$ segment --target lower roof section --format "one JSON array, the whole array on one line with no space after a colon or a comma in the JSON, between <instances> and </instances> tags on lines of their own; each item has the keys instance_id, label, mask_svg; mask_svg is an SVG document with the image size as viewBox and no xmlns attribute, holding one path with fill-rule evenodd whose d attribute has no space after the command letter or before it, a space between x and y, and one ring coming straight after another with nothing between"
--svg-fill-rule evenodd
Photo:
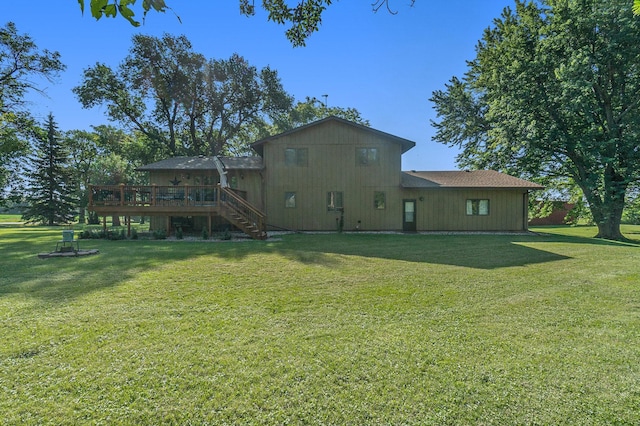
<instances>
[{"instance_id":1,"label":"lower roof section","mask_svg":"<svg viewBox=\"0 0 640 426\"><path fill-rule=\"evenodd\" d=\"M538 184L506 174L491 170L476 170L472 171L414 171L402 172L401 181L402 188L421 188L425 189L450 188L477 188L524 189L528 190L543 189L544 187Z\"/></svg>"}]
</instances>

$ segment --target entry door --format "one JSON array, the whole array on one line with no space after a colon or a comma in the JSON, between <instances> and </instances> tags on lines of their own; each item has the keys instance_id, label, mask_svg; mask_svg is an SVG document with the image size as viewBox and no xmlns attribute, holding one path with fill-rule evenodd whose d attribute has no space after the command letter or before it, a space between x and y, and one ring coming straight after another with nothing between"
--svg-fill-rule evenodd
<instances>
[{"instance_id":1,"label":"entry door","mask_svg":"<svg viewBox=\"0 0 640 426\"><path fill-rule=\"evenodd\" d=\"M416 199L404 199L403 202L403 231L408 232L416 232Z\"/></svg>"}]
</instances>

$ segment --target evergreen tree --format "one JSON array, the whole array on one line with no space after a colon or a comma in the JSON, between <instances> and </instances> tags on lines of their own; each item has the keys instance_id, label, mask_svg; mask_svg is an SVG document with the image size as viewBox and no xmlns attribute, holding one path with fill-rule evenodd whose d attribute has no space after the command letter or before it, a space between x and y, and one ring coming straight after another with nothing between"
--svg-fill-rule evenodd
<instances>
[{"instance_id":1,"label":"evergreen tree","mask_svg":"<svg viewBox=\"0 0 640 426\"><path fill-rule=\"evenodd\" d=\"M61 142L60 134L52 114L49 114L44 129L35 129L34 134L34 154L30 159L30 170L27 174L29 185L29 194L27 198L29 206L22 216L24 220L31 223L37 222L49 225L49 226L71 222L74 218L75 201L74 196L74 186L72 180L72 171L69 165L68 153Z\"/></svg>"}]
</instances>

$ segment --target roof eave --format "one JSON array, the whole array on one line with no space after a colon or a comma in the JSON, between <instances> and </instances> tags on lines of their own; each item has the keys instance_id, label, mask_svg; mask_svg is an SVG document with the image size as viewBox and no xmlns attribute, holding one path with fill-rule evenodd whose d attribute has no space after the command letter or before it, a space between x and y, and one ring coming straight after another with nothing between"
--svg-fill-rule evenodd
<instances>
[{"instance_id":1,"label":"roof eave","mask_svg":"<svg viewBox=\"0 0 640 426\"><path fill-rule=\"evenodd\" d=\"M263 152L263 145L268 142L309 128L330 121L337 121L370 132L375 133L381 136L392 140L396 143L400 144L402 148L402 153L404 153L415 146L415 142L357 123L335 116L330 116L320 120L286 131L276 135L273 135L255 142L249 146L262 156Z\"/></svg>"}]
</instances>

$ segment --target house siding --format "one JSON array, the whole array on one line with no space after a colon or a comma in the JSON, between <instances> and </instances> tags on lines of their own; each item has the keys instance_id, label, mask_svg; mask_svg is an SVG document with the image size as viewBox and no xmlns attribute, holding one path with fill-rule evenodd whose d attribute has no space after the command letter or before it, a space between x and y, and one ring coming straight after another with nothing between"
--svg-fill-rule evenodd
<instances>
[{"instance_id":1,"label":"house siding","mask_svg":"<svg viewBox=\"0 0 640 426\"><path fill-rule=\"evenodd\" d=\"M526 191L507 189L434 189L430 190L404 190L405 198L417 199L417 225L419 231L521 231L526 229ZM467 199L489 199L489 214L485 216L474 216L466 214L466 203Z\"/></svg>"},{"instance_id":2,"label":"house siding","mask_svg":"<svg viewBox=\"0 0 640 426\"><path fill-rule=\"evenodd\" d=\"M398 143L390 143L385 138L339 122L328 122L321 125L276 138L265 145L263 155L265 167L265 195L268 224L275 228L302 230L335 230L340 213L335 211L327 211L327 194L330 190L343 192L345 229L355 229L358 219L362 225L361 229L385 229L397 226L397 220L388 214L389 207L383 211L374 209L374 191L384 191L390 204L400 187L401 147ZM307 148L307 166L289 166L285 164L285 148ZM379 163L362 166L356 163L356 148L374 148L378 150ZM296 192L296 208L285 208L284 197L286 192Z\"/></svg>"},{"instance_id":3,"label":"house siding","mask_svg":"<svg viewBox=\"0 0 640 426\"><path fill-rule=\"evenodd\" d=\"M329 118L256 142L252 146L262 158L227 159L227 177L230 184L244 194L248 202L265 214L268 230L335 231L341 216L344 220L343 230L382 231L401 231L403 227L403 200L415 200L415 230L423 231L522 231L527 229L528 190L542 188L529 182L492 171L479 171L401 172L401 155L416 144L407 140L334 117ZM218 170L204 166L195 169L192 165L203 159L179 158L167 164L176 165L176 170L156 169L150 171L150 183L169 186L174 179L180 180L180 185L215 184L219 182ZM489 200L489 215L468 215L466 208L468 200ZM331 191L342 192L343 211L329 211L327 207L327 194ZM306 152L306 162L288 165L284 153L287 148L303 149L288 159ZM371 156L367 156L370 164L360 165L358 148L375 149L378 155L377 161ZM163 228L168 222L167 217L154 217L152 221L153 228ZM385 196L384 208L375 208L375 192L382 192ZM206 216L194 218L194 228L198 229L210 219ZM295 193L295 207L285 205L286 193ZM225 219L212 216L215 224ZM191 165L191 169L179 169L183 164Z\"/></svg>"},{"instance_id":4,"label":"house siding","mask_svg":"<svg viewBox=\"0 0 640 426\"><path fill-rule=\"evenodd\" d=\"M162 185L171 185L174 179L181 181L177 186L196 185L217 185L220 181L217 170L166 171L154 171L150 172L149 179L151 184ZM257 208L263 210L264 203L261 171L257 170L231 170L227 172L228 184L233 177L236 184L235 189L243 191L246 196L247 201ZM150 219L150 229L154 230L166 228L167 220L167 216L152 216ZM193 228L197 230L207 226L208 222L207 217L192 217ZM225 220L218 218L214 218L213 223L215 227L219 226L223 227L227 226Z\"/></svg>"}]
</instances>

